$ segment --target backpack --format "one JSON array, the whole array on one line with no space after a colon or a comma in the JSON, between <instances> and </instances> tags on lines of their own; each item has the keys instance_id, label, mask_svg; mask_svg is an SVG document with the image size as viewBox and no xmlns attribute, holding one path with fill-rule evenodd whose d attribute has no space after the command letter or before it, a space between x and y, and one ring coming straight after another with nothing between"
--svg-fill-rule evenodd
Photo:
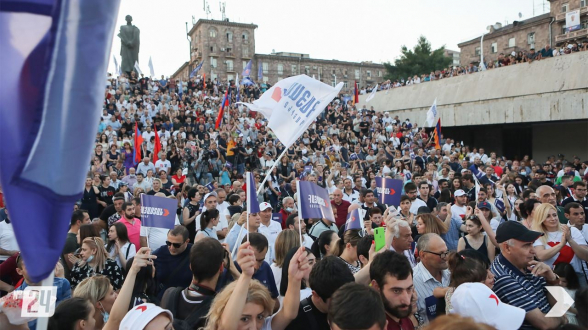
<instances>
[{"instance_id":1,"label":"backpack","mask_svg":"<svg viewBox=\"0 0 588 330\"><path fill-rule=\"evenodd\" d=\"M180 287L176 287L172 288L169 288L170 292L165 301L162 301L161 306L165 306L165 309L167 309L174 315L173 326L174 330L190 330L195 329L197 325L201 320L208 312L213 301L214 297L206 297L201 303L199 307L195 311L190 314L190 316L183 320L177 318L177 311L184 288Z\"/></svg>"}]
</instances>

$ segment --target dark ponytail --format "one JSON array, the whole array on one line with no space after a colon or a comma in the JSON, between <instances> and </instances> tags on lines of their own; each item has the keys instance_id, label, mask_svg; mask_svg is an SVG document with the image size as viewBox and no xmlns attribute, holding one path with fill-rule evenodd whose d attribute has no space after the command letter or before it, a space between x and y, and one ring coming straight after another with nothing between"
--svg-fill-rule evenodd
<instances>
[{"instance_id":1,"label":"dark ponytail","mask_svg":"<svg viewBox=\"0 0 588 330\"><path fill-rule=\"evenodd\" d=\"M462 284L468 282L483 282L487 277L487 271L490 263L484 255L477 251L468 249L457 252L452 252L447 256L448 266L451 274L449 287L457 287Z\"/></svg>"},{"instance_id":2,"label":"dark ponytail","mask_svg":"<svg viewBox=\"0 0 588 330\"><path fill-rule=\"evenodd\" d=\"M90 313L93 308L88 300L79 297L75 297L63 301L56 307L54 315L50 317L48 324L48 330L72 330L76 329L76 323L80 320L88 320Z\"/></svg>"},{"instance_id":3,"label":"dark ponytail","mask_svg":"<svg viewBox=\"0 0 588 330\"><path fill-rule=\"evenodd\" d=\"M318 260L319 260L325 257L326 253L325 245L330 245L332 241L332 237L334 232L330 230L327 230L322 232L319 236L313 243L311 249L311 251L316 258Z\"/></svg>"},{"instance_id":4,"label":"dark ponytail","mask_svg":"<svg viewBox=\"0 0 588 330\"><path fill-rule=\"evenodd\" d=\"M219 212L216 208L211 210L207 210L202 213L200 219L200 230L204 231L212 219L218 218L219 216Z\"/></svg>"}]
</instances>

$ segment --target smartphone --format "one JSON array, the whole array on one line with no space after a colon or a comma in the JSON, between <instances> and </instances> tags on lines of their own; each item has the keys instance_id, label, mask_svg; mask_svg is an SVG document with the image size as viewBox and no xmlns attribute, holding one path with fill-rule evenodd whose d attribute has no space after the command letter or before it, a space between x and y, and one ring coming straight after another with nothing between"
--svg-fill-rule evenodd
<instances>
[{"instance_id":1,"label":"smartphone","mask_svg":"<svg viewBox=\"0 0 588 330\"><path fill-rule=\"evenodd\" d=\"M381 249L385 246L385 228L383 227L379 227L374 229L374 231L375 251L379 251Z\"/></svg>"}]
</instances>

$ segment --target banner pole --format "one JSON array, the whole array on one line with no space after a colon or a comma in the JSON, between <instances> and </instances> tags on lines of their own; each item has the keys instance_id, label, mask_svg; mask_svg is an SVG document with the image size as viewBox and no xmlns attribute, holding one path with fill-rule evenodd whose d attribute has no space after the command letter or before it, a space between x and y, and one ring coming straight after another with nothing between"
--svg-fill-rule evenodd
<instances>
[{"instance_id":1,"label":"banner pole","mask_svg":"<svg viewBox=\"0 0 588 330\"><path fill-rule=\"evenodd\" d=\"M257 194L259 194L261 191L265 183L270 176L273 170L277 165L281 159L285 154L287 152L288 148L285 148L278 158L274 163L267 173L266 173L264 178L257 190Z\"/></svg>"},{"instance_id":2,"label":"banner pole","mask_svg":"<svg viewBox=\"0 0 588 330\"><path fill-rule=\"evenodd\" d=\"M296 182L298 198L297 202L298 216L299 231L300 243L302 247L303 245L303 240L301 232L301 221L303 221L302 218L302 210L300 198L301 198L300 189L300 180L297 180Z\"/></svg>"},{"instance_id":3,"label":"banner pole","mask_svg":"<svg viewBox=\"0 0 588 330\"><path fill-rule=\"evenodd\" d=\"M39 330L47 330L48 325L49 317L39 317L37 320L37 327L35 327ZM55 271L52 271L48 276L48 277L42 280L41 285L42 286L54 286L54 279Z\"/></svg>"}]
</instances>

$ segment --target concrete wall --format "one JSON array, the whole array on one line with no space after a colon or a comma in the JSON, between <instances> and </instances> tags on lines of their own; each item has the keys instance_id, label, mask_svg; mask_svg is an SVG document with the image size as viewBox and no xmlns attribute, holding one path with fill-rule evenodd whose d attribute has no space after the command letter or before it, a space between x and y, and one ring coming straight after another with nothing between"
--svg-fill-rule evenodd
<instances>
[{"instance_id":1,"label":"concrete wall","mask_svg":"<svg viewBox=\"0 0 588 330\"><path fill-rule=\"evenodd\" d=\"M572 160L574 155L580 157L583 161L588 159L588 121L576 121L578 122L556 123L538 123L533 125L533 158L539 161L544 161L550 155L556 155L560 153L565 155L567 160Z\"/></svg>"},{"instance_id":2,"label":"concrete wall","mask_svg":"<svg viewBox=\"0 0 588 330\"><path fill-rule=\"evenodd\" d=\"M422 126L425 120L426 114L436 97L442 126L461 126L583 119L588 118L588 52L580 52L554 58L490 70L470 75L449 78L390 90L388 94L383 91L378 93L367 105L372 106L378 111L391 111L392 116L398 115L403 119L408 118ZM359 106L365 104L366 94L360 97Z\"/></svg>"}]
</instances>

